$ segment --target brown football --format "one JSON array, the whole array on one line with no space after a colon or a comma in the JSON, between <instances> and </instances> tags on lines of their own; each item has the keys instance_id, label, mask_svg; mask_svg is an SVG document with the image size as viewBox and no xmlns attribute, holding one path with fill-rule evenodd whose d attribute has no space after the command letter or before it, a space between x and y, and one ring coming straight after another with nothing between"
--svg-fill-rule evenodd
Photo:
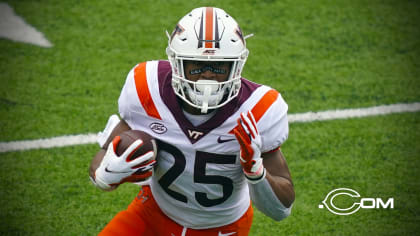
<instances>
[{"instance_id":1,"label":"brown football","mask_svg":"<svg viewBox=\"0 0 420 236\"><path fill-rule=\"evenodd\" d=\"M145 132L138 130L128 130L119 135L121 139L117 146L116 150L116 154L119 156L123 154L126 149L134 142L138 139L140 139L143 141L143 145L137 150L135 152L131 157L130 160L132 160L150 151L155 151L153 152L157 153L156 144L156 142L154 138Z\"/></svg>"}]
</instances>

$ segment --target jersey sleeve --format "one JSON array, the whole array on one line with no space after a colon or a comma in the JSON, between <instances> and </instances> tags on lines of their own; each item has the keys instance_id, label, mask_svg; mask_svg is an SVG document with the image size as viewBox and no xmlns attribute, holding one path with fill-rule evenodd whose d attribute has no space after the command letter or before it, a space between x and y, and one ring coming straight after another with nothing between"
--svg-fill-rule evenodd
<instances>
[{"instance_id":1,"label":"jersey sleeve","mask_svg":"<svg viewBox=\"0 0 420 236\"><path fill-rule=\"evenodd\" d=\"M133 107L137 105L133 102L138 100L137 95L135 83L134 78L134 68L132 69L131 69L127 76L125 83L121 91L120 96L118 100L119 113L121 118L131 127L132 127L133 119L131 112L131 111L135 109Z\"/></svg>"},{"instance_id":2,"label":"jersey sleeve","mask_svg":"<svg viewBox=\"0 0 420 236\"><path fill-rule=\"evenodd\" d=\"M261 151L264 153L273 150L277 148L285 142L288 137L289 129L287 115L288 106L280 94L279 94L276 100L258 122L259 130L262 140L262 147Z\"/></svg>"}]
</instances>

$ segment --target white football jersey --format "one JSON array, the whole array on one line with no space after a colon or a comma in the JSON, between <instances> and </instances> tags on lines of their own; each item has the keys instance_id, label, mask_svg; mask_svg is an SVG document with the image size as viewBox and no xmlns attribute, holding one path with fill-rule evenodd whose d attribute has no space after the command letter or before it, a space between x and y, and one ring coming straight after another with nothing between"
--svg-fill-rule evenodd
<instances>
[{"instance_id":1,"label":"white football jersey","mask_svg":"<svg viewBox=\"0 0 420 236\"><path fill-rule=\"evenodd\" d=\"M246 212L250 205L250 200L247 182L243 173L239 158L240 147L232 131L236 126L241 112L252 111L257 122L257 127L262 138L262 152L270 151L279 147L288 137L287 105L279 93L269 87L261 85L242 79L241 89L238 96L223 107L219 108L211 118L202 124L195 126L186 118L171 85L171 69L168 61L150 61L136 65L129 73L119 99L119 113L132 129L145 131L158 140L158 147L157 164L154 169L154 174L150 182L151 189L154 197L159 206L166 215L176 222L185 227L196 229L211 228L229 224L237 220Z\"/></svg>"}]
</instances>

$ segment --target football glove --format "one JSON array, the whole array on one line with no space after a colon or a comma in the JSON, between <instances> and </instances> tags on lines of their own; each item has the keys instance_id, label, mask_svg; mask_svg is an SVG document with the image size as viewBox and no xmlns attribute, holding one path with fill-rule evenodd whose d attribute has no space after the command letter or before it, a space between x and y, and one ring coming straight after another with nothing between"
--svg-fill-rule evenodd
<instances>
[{"instance_id":1,"label":"football glove","mask_svg":"<svg viewBox=\"0 0 420 236\"><path fill-rule=\"evenodd\" d=\"M94 183L100 188L104 190L110 190L122 183L127 182L138 182L147 180L153 173L153 167L156 163L155 158L155 154L152 150L145 154L132 159L132 155L143 145L143 141L139 139L132 143L124 152L120 157L115 152L117 146L120 141L120 136L116 136L111 143L110 143L102 161L95 173Z\"/></svg>"},{"instance_id":2,"label":"football glove","mask_svg":"<svg viewBox=\"0 0 420 236\"><path fill-rule=\"evenodd\" d=\"M240 118L237 120L238 124L233 131L240 145L240 161L242 165L244 173L250 183L257 183L265 178L265 169L263 166L263 161L261 157L261 150L262 144L261 137L258 132L255 119L252 112L248 111L247 116L243 113L240 114Z\"/></svg>"}]
</instances>

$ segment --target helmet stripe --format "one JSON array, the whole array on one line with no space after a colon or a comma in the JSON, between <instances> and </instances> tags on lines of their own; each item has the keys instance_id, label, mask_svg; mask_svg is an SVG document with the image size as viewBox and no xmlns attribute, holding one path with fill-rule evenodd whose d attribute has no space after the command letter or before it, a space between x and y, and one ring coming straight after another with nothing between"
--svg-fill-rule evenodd
<instances>
[{"instance_id":1,"label":"helmet stripe","mask_svg":"<svg viewBox=\"0 0 420 236\"><path fill-rule=\"evenodd\" d=\"M216 41L215 46L216 48L220 48L220 47L219 40L220 42L219 35L218 23L217 18L218 20L217 16L217 13L215 10L215 39Z\"/></svg>"},{"instance_id":2,"label":"helmet stripe","mask_svg":"<svg viewBox=\"0 0 420 236\"><path fill-rule=\"evenodd\" d=\"M201 17L200 26L199 37L198 44L198 48L202 48L203 46L203 38L204 40L203 35L204 19L204 12L203 10Z\"/></svg>"},{"instance_id":3,"label":"helmet stripe","mask_svg":"<svg viewBox=\"0 0 420 236\"><path fill-rule=\"evenodd\" d=\"M206 40L205 44L205 48L213 48L213 42L208 42L213 40L213 23L214 19L213 14L213 8L211 7L206 7L206 28L205 35L206 33L205 40Z\"/></svg>"}]
</instances>

